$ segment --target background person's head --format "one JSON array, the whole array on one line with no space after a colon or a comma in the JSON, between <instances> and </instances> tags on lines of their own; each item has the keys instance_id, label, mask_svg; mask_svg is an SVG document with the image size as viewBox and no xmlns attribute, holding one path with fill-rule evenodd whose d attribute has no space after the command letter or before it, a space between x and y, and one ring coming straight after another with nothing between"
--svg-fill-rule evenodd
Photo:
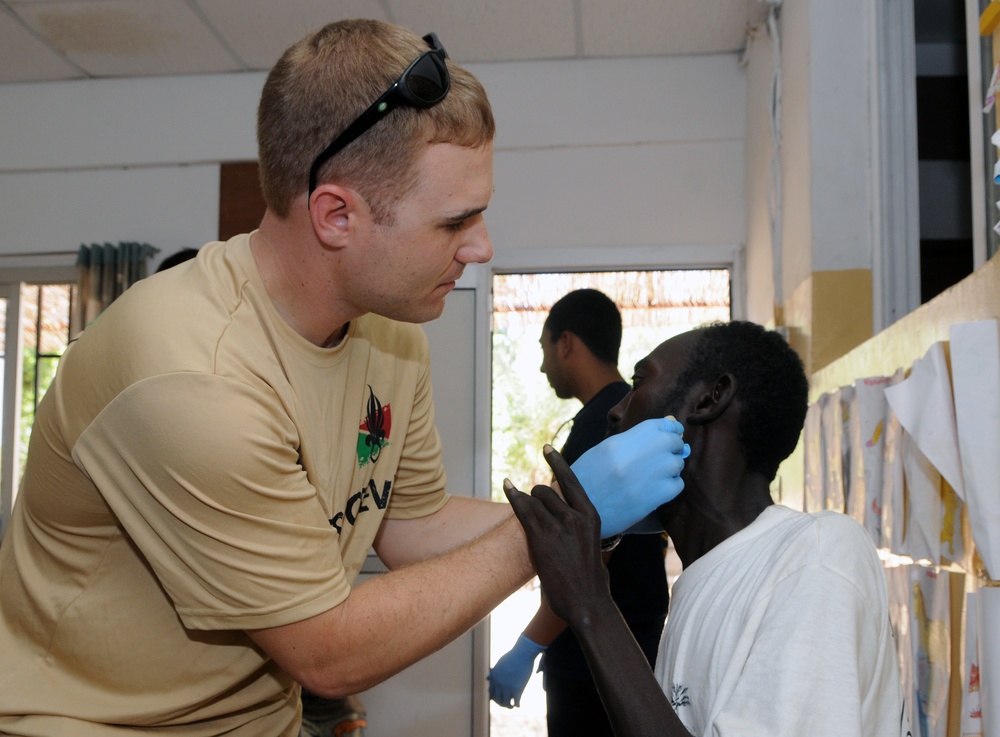
<instances>
[{"instance_id":1,"label":"background person's head","mask_svg":"<svg viewBox=\"0 0 1000 737\"><path fill-rule=\"evenodd\" d=\"M711 422L719 418L709 412L699 416L701 399L712 402L711 395L720 386L732 386L733 394L730 404L719 405L722 412L732 409L738 412L738 437L748 469L772 481L780 464L796 447L804 422L808 401L808 381L800 358L780 334L751 322L733 321L694 330L666 341L636 365L633 390L609 415L613 432L620 432L645 419L673 415L688 428L690 422Z\"/></svg>"},{"instance_id":2,"label":"background person's head","mask_svg":"<svg viewBox=\"0 0 1000 737\"><path fill-rule=\"evenodd\" d=\"M406 67L429 47L418 35L400 27L376 20L350 20L331 23L287 49L268 75L259 104L257 126L261 187L267 207L280 218L288 217L293 200L307 191L311 163L340 133L396 80ZM335 181L354 188L367 200L377 223L390 219L394 204L416 183L415 164L427 143L448 143L475 149L492 141L495 129L491 108L482 85L469 73L449 60L450 90L441 102L424 110L401 104L320 168L318 182Z\"/></svg>"},{"instance_id":3,"label":"background person's head","mask_svg":"<svg viewBox=\"0 0 1000 737\"><path fill-rule=\"evenodd\" d=\"M192 248L184 248L164 258L158 266L155 273L158 273L172 267L191 259L197 256L198 249Z\"/></svg>"},{"instance_id":4,"label":"background person's head","mask_svg":"<svg viewBox=\"0 0 1000 737\"><path fill-rule=\"evenodd\" d=\"M541 369L558 397L565 399L573 396L573 377L567 375L567 367L560 357L559 344L567 333L574 335L583 343L596 360L616 370L622 337L622 318L617 306L608 296L598 290L587 288L573 291L560 298L552 307L543 325L541 340L543 359Z\"/></svg>"}]
</instances>

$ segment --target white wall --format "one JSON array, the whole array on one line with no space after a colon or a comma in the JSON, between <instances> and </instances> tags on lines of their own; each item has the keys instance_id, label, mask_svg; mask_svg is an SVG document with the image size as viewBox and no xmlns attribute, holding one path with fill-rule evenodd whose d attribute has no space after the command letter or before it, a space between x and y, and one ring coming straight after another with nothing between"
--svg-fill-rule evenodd
<instances>
[{"instance_id":1,"label":"white wall","mask_svg":"<svg viewBox=\"0 0 1000 737\"><path fill-rule=\"evenodd\" d=\"M218 230L219 168L217 164L204 165L80 170L53 172L30 172L0 175L0 254L35 253L53 251L73 251L82 244L127 241L147 242L160 249L157 260L184 247L199 247Z\"/></svg>"},{"instance_id":2,"label":"white wall","mask_svg":"<svg viewBox=\"0 0 1000 737\"><path fill-rule=\"evenodd\" d=\"M743 153L745 82L735 54L692 57L570 61L474 67L492 97L497 117L496 195L487 217L497 249L565 248L703 244L739 245L744 241Z\"/></svg>"},{"instance_id":3,"label":"white wall","mask_svg":"<svg viewBox=\"0 0 1000 737\"><path fill-rule=\"evenodd\" d=\"M0 86L0 254L73 251L83 242L145 241L160 249L160 258L184 247L199 246L215 237L218 231L219 161L255 159L254 114L263 76L246 74L90 81Z\"/></svg>"},{"instance_id":4,"label":"white wall","mask_svg":"<svg viewBox=\"0 0 1000 737\"><path fill-rule=\"evenodd\" d=\"M0 85L0 171L48 170L209 162L255 156L255 111L264 76L260 74L223 74L213 75L126 79L83 80L68 82Z\"/></svg>"},{"instance_id":5,"label":"white wall","mask_svg":"<svg viewBox=\"0 0 1000 737\"><path fill-rule=\"evenodd\" d=\"M871 206L871 170L870 53L871 49L869 0L810 0L810 77L812 177L813 267L815 271L870 269L872 265Z\"/></svg>"},{"instance_id":6,"label":"white wall","mask_svg":"<svg viewBox=\"0 0 1000 737\"><path fill-rule=\"evenodd\" d=\"M487 217L497 249L565 248L568 266L589 248L741 244L744 239L743 153L745 81L734 54L689 57L560 61L471 65L491 95L497 119L496 193ZM75 250L81 242L139 240L161 248L161 256L185 246L200 245L216 236L218 212L218 162L256 159L255 112L263 74L228 74L200 76L14 85L0 85L0 254ZM663 263L670 263L670 248L663 250Z\"/></svg>"},{"instance_id":7,"label":"white wall","mask_svg":"<svg viewBox=\"0 0 1000 737\"><path fill-rule=\"evenodd\" d=\"M773 165L772 123L769 102L772 79L773 45L762 28L747 48L746 170L745 185L747 215L746 236L746 280L755 287L748 293L746 318L752 321L767 325L773 320L775 303L773 238L769 194L772 184L772 165L780 166L780 161Z\"/></svg>"},{"instance_id":8,"label":"white wall","mask_svg":"<svg viewBox=\"0 0 1000 737\"><path fill-rule=\"evenodd\" d=\"M782 244L783 280L781 285L783 300L787 300L797 286L813 272L812 217L812 171L810 117L811 69L810 40L810 0L789 0L782 5L780 26L782 49L782 167L784 201L782 206L783 220Z\"/></svg>"},{"instance_id":9,"label":"white wall","mask_svg":"<svg viewBox=\"0 0 1000 737\"><path fill-rule=\"evenodd\" d=\"M822 0L783 0L778 24L781 56L780 102L781 182L780 279L774 279L773 245L768 216L768 199L771 136L768 100L775 43L762 28L747 53L746 172L748 317L761 323L772 319L774 301L785 303L795 289L815 271L872 269L872 164L871 131L874 121L870 106L872 59L870 0L844 0L835 4Z\"/></svg>"}]
</instances>

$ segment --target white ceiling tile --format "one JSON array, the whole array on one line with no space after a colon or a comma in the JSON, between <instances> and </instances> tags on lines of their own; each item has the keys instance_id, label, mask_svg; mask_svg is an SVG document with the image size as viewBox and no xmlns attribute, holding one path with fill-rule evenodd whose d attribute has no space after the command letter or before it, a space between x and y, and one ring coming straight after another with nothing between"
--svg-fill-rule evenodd
<instances>
[{"instance_id":1,"label":"white ceiling tile","mask_svg":"<svg viewBox=\"0 0 1000 737\"><path fill-rule=\"evenodd\" d=\"M428 0L418 3L407 0L387 0L393 20L421 35L431 31L436 32L452 58L461 63L574 57L577 53L576 26L574 20L573 0L503 0Z\"/></svg>"},{"instance_id":2,"label":"white ceiling tile","mask_svg":"<svg viewBox=\"0 0 1000 737\"><path fill-rule=\"evenodd\" d=\"M583 53L588 56L654 55L729 52L739 50L743 45L748 15L756 0L629 0L611 3L606 0L580 0Z\"/></svg>"},{"instance_id":3,"label":"white ceiling tile","mask_svg":"<svg viewBox=\"0 0 1000 737\"><path fill-rule=\"evenodd\" d=\"M36 37L11 15L0 10L0 83L17 82L32 82L71 79L84 75Z\"/></svg>"},{"instance_id":4,"label":"white ceiling tile","mask_svg":"<svg viewBox=\"0 0 1000 737\"><path fill-rule=\"evenodd\" d=\"M306 35L333 21L348 18L372 18L386 20L382 3L377 0L300 0L280 2L273 0L242 0L238 4L230 0L196 0L209 23L223 36L230 47L251 69L269 69L286 49Z\"/></svg>"},{"instance_id":5,"label":"white ceiling tile","mask_svg":"<svg viewBox=\"0 0 1000 737\"><path fill-rule=\"evenodd\" d=\"M398 23L420 34L436 30L453 59L462 63L597 57L664 55L729 52L742 48L745 26L761 0L133 0L131 0L0 0L0 82L70 79L82 76L132 76L204 73L246 69L268 70L283 50L310 31L341 17L374 17Z\"/></svg>"},{"instance_id":6,"label":"white ceiling tile","mask_svg":"<svg viewBox=\"0 0 1000 737\"><path fill-rule=\"evenodd\" d=\"M186 3L175 0L90 0L74 2L65 0L43 3L9 2L9 5L39 36L92 76L163 75L232 71L242 68Z\"/></svg>"}]
</instances>

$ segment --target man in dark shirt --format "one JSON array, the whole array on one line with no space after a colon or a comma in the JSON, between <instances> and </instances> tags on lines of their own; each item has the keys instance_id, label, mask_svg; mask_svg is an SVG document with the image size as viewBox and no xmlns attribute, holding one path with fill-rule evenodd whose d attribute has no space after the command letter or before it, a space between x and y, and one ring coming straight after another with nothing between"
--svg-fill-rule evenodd
<instances>
[{"instance_id":1,"label":"man in dark shirt","mask_svg":"<svg viewBox=\"0 0 1000 737\"><path fill-rule=\"evenodd\" d=\"M564 459L571 464L606 436L608 412L630 391L617 367L622 331L621 313L611 299L595 289L580 289L566 295L553 305L544 325L540 341L543 353L542 368L558 398L578 398L584 405L573 419L571 432L561 452ZM518 705L538 653L544 653L541 666L544 673L549 737L587 737L614 735L577 639L562 620L554 615L544 601L510 652L501 657L489 674L491 699L508 708ZM654 663L667 609L668 597L661 535L625 535L612 553L605 553L613 598L650 663Z\"/></svg>"}]
</instances>

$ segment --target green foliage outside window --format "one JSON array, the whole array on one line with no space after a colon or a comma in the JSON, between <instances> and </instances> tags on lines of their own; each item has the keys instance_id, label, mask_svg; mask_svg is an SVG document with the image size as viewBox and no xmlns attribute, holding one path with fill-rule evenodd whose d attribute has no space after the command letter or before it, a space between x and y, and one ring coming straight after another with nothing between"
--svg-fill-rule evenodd
<instances>
[{"instance_id":1,"label":"green foliage outside window","mask_svg":"<svg viewBox=\"0 0 1000 737\"><path fill-rule=\"evenodd\" d=\"M33 351L24 351L22 363L23 376L22 381L21 420L19 431L20 465L22 469L26 460L29 439L37 405L54 378L59 361L58 357L39 356Z\"/></svg>"},{"instance_id":2,"label":"green foliage outside window","mask_svg":"<svg viewBox=\"0 0 1000 737\"><path fill-rule=\"evenodd\" d=\"M541 354L537 336L514 328L493 332L494 381L493 386L493 404L492 493L495 501L505 500L502 490L502 480L507 476L521 491L529 491L534 484L548 482L551 475L541 455L541 448L546 442L561 447L567 433L563 431L555 438L560 426L573 417L581 405L575 400L566 401L557 399L540 370Z\"/></svg>"}]
</instances>

